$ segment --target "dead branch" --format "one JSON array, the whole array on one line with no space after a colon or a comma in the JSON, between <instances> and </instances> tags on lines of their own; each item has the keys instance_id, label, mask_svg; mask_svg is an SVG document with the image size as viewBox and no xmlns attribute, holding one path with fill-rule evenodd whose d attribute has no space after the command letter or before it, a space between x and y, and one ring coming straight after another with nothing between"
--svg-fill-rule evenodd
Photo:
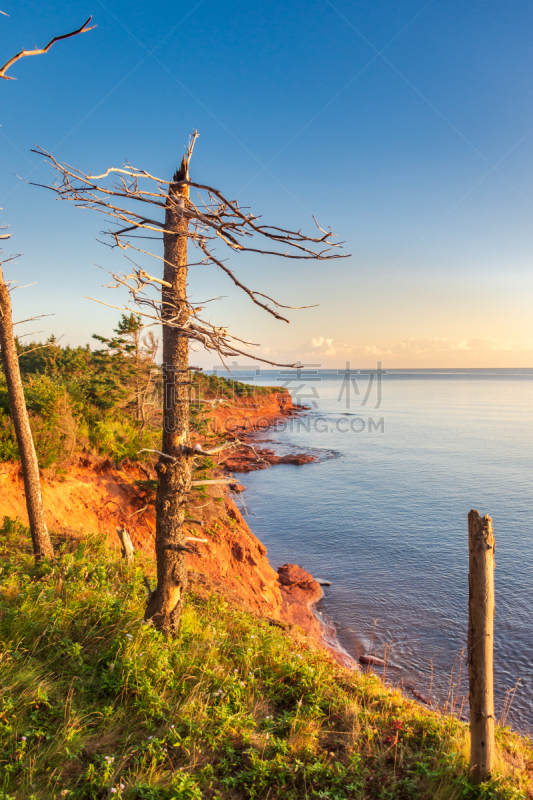
<instances>
[{"instance_id":1,"label":"dead branch","mask_svg":"<svg viewBox=\"0 0 533 800\"><path fill-rule=\"evenodd\" d=\"M51 343L47 343L43 345L40 345L30 350L26 350L18 355L19 359L25 355L35 352L42 349L57 345L57 344L63 336L62 334L55 342ZM34 334L24 334L21 336L17 336L17 339L23 338L25 336Z\"/></svg>"},{"instance_id":2,"label":"dead branch","mask_svg":"<svg viewBox=\"0 0 533 800\"><path fill-rule=\"evenodd\" d=\"M89 31L90 30L95 28L96 26L87 27L93 16L90 16L86 22L79 28L69 33L54 37L43 49L26 50L22 50L5 63L3 67L0 68L0 78L3 78L7 80L15 80L17 79L4 73L16 62L23 57L39 55L47 53L50 48L58 41L72 37Z\"/></svg>"},{"instance_id":3,"label":"dead branch","mask_svg":"<svg viewBox=\"0 0 533 800\"><path fill-rule=\"evenodd\" d=\"M42 318L55 315L55 313L51 313L53 314L47 314L37 315L31 318L26 319L16 322L13 323L13 326L20 324L27 323L25 322L31 321Z\"/></svg>"},{"instance_id":4,"label":"dead branch","mask_svg":"<svg viewBox=\"0 0 533 800\"><path fill-rule=\"evenodd\" d=\"M236 438L234 441L226 442L219 446L206 451L198 444L191 448L182 445L180 450L184 453L189 455L210 456L221 452L228 449L233 449L238 447L250 449L255 456L257 461L267 464L269 469L271 466L268 461L261 457L254 447L254 446L243 442Z\"/></svg>"},{"instance_id":5,"label":"dead branch","mask_svg":"<svg viewBox=\"0 0 533 800\"><path fill-rule=\"evenodd\" d=\"M177 552L186 552L194 554L198 554L197 550L192 548L185 545L178 544L174 543L163 545L163 549L172 551Z\"/></svg>"},{"instance_id":6,"label":"dead branch","mask_svg":"<svg viewBox=\"0 0 533 800\"><path fill-rule=\"evenodd\" d=\"M235 479L220 479L218 480L212 479L208 480L199 480L191 482L191 486L194 487L204 485L225 485L235 483Z\"/></svg>"},{"instance_id":7,"label":"dead branch","mask_svg":"<svg viewBox=\"0 0 533 800\"><path fill-rule=\"evenodd\" d=\"M1 267L6 263L11 262L18 258L22 255L20 252L19 254L13 255L10 256L0 261L0 267ZM9 235L0 237L1 238L10 238L10 233Z\"/></svg>"},{"instance_id":8,"label":"dead branch","mask_svg":"<svg viewBox=\"0 0 533 800\"><path fill-rule=\"evenodd\" d=\"M59 161L42 147L32 151L46 159L56 174L56 182L46 188L53 190L59 198L72 201L76 206L96 211L107 217L111 226L103 232L112 246L152 256L166 263L160 256L137 246L134 240L144 233L156 238L175 234L166 230L163 212L174 207L184 222L181 236L190 240L201 253L201 259L186 265L210 264L221 269L252 302L279 320L290 321L277 310L304 308L284 304L265 293L247 286L214 250L214 241L222 242L233 253L252 253L299 259L327 260L347 256L334 251L343 244L335 241L331 231L321 227L313 216L318 235L306 234L301 231L263 224L258 216L241 207L236 200L230 200L214 187L189 180L188 172L177 175L178 180L168 181L127 164L123 167L111 167L96 176ZM152 325L161 324L177 329L179 335L200 343L208 350L216 352L222 359L243 355L273 366L288 366L247 353L241 346L258 346L228 333L228 329L200 318L199 313L202 309L187 302L174 309L161 301L161 288L170 288L169 282L153 275L133 262L133 272L113 274L113 288L126 288L142 316ZM196 201L188 197L184 204L178 190L186 187L196 189L199 195ZM191 158L196 131L189 142L187 158ZM254 246L255 239L268 242L267 246ZM96 301L121 310L128 310L127 306L120 307ZM157 295L152 295L150 290L159 290Z\"/></svg>"},{"instance_id":9,"label":"dead branch","mask_svg":"<svg viewBox=\"0 0 533 800\"><path fill-rule=\"evenodd\" d=\"M33 331L35 332L31 332L23 334L17 335L17 339L19 340L28 336L34 336L40 334L41 334L45 331ZM50 345L42 345L42 347L48 346ZM30 351L25 351L28 352Z\"/></svg>"}]
</instances>

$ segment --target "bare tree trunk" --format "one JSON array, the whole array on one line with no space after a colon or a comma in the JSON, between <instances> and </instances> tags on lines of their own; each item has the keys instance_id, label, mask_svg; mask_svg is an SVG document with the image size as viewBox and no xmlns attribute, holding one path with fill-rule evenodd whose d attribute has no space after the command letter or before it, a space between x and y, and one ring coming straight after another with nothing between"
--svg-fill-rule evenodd
<instances>
[{"instance_id":1,"label":"bare tree trunk","mask_svg":"<svg viewBox=\"0 0 533 800\"><path fill-rule=\"evenodd\" d=\"M183 528L187 495L191 487L191 457L183 450L189 445L189 399L188 384L189 348L188 339L171 326L163 324L163 376L164 410L162 452L171 458L161 458L156 466L159 478L156 500L156 534L157 586L148 598L145 619L152 619L155 626L166 634L177 632L187 585L187 573L185 557L186 544ZM173 319L183 326L189 315L187 300L187 237L188 223L181 212L188 202L189 187L171 184L167 198L164 239L164 280L172 285L162 289L162 321ZM188 178L188 164L185 156L180 169L174 176L175 182Z\"/></svg>"},{"instance_id":2,"label":"bare tree trunk","mask_svg":"<svg viewBox=\"0 0 533 800\"><path fill-rule=\"evenodd\" d=\"M487 780L494 767L495 754L493 678L493 643L495 603L494 598L494 554L495 542L492 526L492 519L488 516L481 518L477 510L471 510L468 515L469 541L469 615L468 648L471 749L470 771L473 782L478 784Z\"/></svg>"},{"instance_id":3,"label":"bare tree trunk","mask_svg":"<svg viewBox=\"0 0 533 800\"><path fill-rule=\"evenodd\" d=\"M130 537L128 531L124 528L117 527L116 529L121 545L121 553L122 557L126 560L127 564L132 564L134 561L134 547Z\"/></svg>"},{"instance_id":4,"label":"bare tree trunk","mask_svg":"<svg viewBox=\"0 0 533 800\"><path fill-rule=\"evenodd\" d=\"M38 462L35 450L27 411L13 331L11 298L0 267L0 342L2 362L8 388L10 405L22 467L28 515L32 538L34 554L37 561L47 557L53 558L54 554L52 545L45 521L40 482Z\"/></svg>"}]
</instances>

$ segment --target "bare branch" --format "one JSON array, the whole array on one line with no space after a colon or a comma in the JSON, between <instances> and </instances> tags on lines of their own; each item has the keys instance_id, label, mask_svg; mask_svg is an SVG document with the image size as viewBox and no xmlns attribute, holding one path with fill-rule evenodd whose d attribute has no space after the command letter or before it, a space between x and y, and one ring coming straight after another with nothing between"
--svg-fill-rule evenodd
<instances>
[{"instance_id":1,"label":"bare branch","mask_svg":"<svg viewBox=\"0 0 533 800\"><path fill-rule=\"evenodd\" d=\"M18 258L23 254L18 254L9 256L1 261L0 262L0 268L4 264L13 261L17 258ZM5 237L5 238L9 238L10 237ZM1 238L3 238L4 237L0 237Z\"/></svg>"},{"instance_id":2,"label":"bare branch","mask_svg":"<svg viewBox=\"0 0 533 800\"><path fill-rule=\"evenodd\" d=\"M87 174L65 163L61 163L50 153L40 147L33 151L47 160L57 175L56 183L47 187L56 192L59 198L72 201L76 206L99 212L107 217L111 226L103 233L113 247L153 256L150 252L136 246L135 239L175 236L175 230L166 230L165 220L157 218L175 208L184 222L180 235L191 241L201 254L201 259L195 264L187 264L187 269L202 264L218 267L258 306L278 320L290 322L278 309L308 308L287 305L245 284L213 249L214 241L222 242L234 253L253 253L298 259L328 260L347 256L333 251L342 245L334 241L332 232L319 226L314 216L313 221L319 231L317 236L261 223L259 217L230 200L215 188L189 180L188 167L175 175L179 180L167 181L127 164L120 168L112 167L97 175ZM294 367L261 357L241 349L258 346L229 333L227 328L200 318L201 308L184 299L171 306L167 290L172 288L167 272L163 281L129 259L133 266L131 273L111 273L114 283L108 285L113 288L126 288L139 313L151 325L161 324L176 330L180 336L197 342L223 359L242 355L272 366ZM185 203L179 189L196 188L199 200L187 199ZM188 164L197 135L194 131L183 163ZM118 306L96 300L101 304L120 310L130 310L128 305ZM257 247L254 243L256 239L269 241L267 247ZM175 266L156 255L166 268Z\"/></svg>"},{"instance_id":3,"label":"bare branch","mask_svg":"<svg viewBox=\"0 0 533 800\"><path fill-rule=\"evenodd\" d=\"M23 50L14 56L0 68L0 78L3 78L7 80L15 80L17 79L4 73L16 62L20 59L24 57L45 54L52 47L55 42L75 36L95 28L96 26L87 27L93 16L90 16L86 22L79 28L69 33L55 37L42 49L27 50Z\"/></svg>"},{"instance_id":4,"label":"bare branch","mask_svg":"<svg viewBox=\"0 0 533 800\"><path fill-rule=\"evenodd\" d=\"M19 340L28 336L34 336L38 334L42 334L44 332L42 331L33 331L35 332L30 332L25 334L21 334L16 337ZM50 345L45 345L48 346Z\"/></svg>"},{"instance_id":5,"label":"bare branch","mask_svg":"<svg viewBox=\"0 0 533 800\"><path fill-rule=\"evenodd\" d=\"M58 343L63 336L62 334L55 342L51 343L47 343L43 345L40 345L30 350L26 350L18 355L19 359L24 356L33 352L44 349L49 347L54 346ZM25 334L22 336L31 335L33 334ZM23 337L17 337L19 339Z\"/></svg>"},{"instance_id":6,"label":"bare branch","mask_svg":"<svg viewBox=\"0 0 533 800\"><path fill-rule=\"evenodd\" d=\"M199 480L191 482L191 486L194 487L202 485L219 485L235 483L235 479L222 479L216 480L212 479L210 480Z\"/></svg>"},{"instance_id":7,"label":"bare branch","mask_svg":"<svg viewBox=\"0 0 533 800\"><path fill-rule=\"evenodd\" d=\"M184 445L180 446L181 452L190 455L210 456L221 452L228 449L233 449L238 447L250 449L255 456L257 461L265 463L270 469L270 464L263 458L259 454L254 447L255 446L243 442L238 439L226 442L219 446L205 451L200 444L196 444L191 448Z\"/></svg>"},{"instance_id":8,"label":"bare branch","mask_svg":"<svg viewBox=\"0 0 533 800\"><path fill-rule=\"evenodd\" d=\"M55 313L51 313L53 314L45 314L34 316L34 317L23 320L16 322L13 323L13 326L20 324L21 324L41 318L55 315Z\"/></svg>"},{"instance_id":9,"label":"bare branch","mask_svg":"<svg viewBox=\"0 0 533 800\"><path fill-rule=\"evenodd\" d=\"M163 549L172 551L177 552L186 552L199 555L195 548L194 549L185 545L174 543L171 543L163 545Z\"/></svg>"}]
</instances>

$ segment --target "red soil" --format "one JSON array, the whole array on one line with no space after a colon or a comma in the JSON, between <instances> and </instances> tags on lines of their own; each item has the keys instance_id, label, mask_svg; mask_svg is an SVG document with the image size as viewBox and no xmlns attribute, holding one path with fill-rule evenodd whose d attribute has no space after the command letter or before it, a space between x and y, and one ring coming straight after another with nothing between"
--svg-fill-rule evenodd
<instances>
[{"instance_id":1,"label":"red soil","mask_svg":"<svg viewBox=\"0 0 533 800\"><path fill-rule=\"evenodd\" d=\"M277 574L266 557L266 549L251 531L225 487L210 485L207 493L192 500L189 510L190 516L204 521L204 527L189 525L189 535L207 540L193 544L198 552L187 556L192 578L237 598L250 610L278 622L298 626L319 645L327 648L336 659L346 665L345 657L323 640L321 625L311 608L322 596L321 586L305 570L295 565L283 565ZM76 536L93 532L106 534L115 547L119 547L116 526L127 527L136 549L154 555L155 520L153 491L136 482L152 478L151 471L138 464L124 463L119 470L110 462L83 455L63 472L46 470L42 476L42 490L47 522L50 529ZM244 402L236 407L219 406L213 413L214 425L226 424L230 416L249 433L255 425L266 428L274 419L295 413L287 392L260 396L261 403ZM0 516L18 517L28 524L20 464L0 463ZM287 463L282 460L270 463Z\"/></svg>"}]
</instances>

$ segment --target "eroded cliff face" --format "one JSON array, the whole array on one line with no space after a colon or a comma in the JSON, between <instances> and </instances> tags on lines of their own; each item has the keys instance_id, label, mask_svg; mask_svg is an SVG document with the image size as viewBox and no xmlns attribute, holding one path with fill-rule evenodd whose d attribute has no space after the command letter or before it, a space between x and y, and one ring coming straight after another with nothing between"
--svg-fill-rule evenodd
<instances>
[{"instance_id":1,"label":"eroded cliff face","mask_svg":"<svg viewBox=\"0 0 533 800\"><path fill-rule=\"evenodd\" d=\"M155 528L155 516L153 506L148 503L146 490L137 485L137 481L147 480L149 473L138 465L125 463L119 470L108 460L103 460L84 455L72 461L65 470L47 470L41 476L41 485L47 525L51 530L77 536L81 533L106 533L112 542L116 535L116 525L127 526L137 547L152 535ZM0 516L19 517L24 523L28 524L22 475L20 464L2 463L0 467Z\"/></svg>"},{"instance_id":2,"label":"eroded cliff face","mask_svg":"<svg viewBox=\"0 0 533 800\"><path fill-rule=\"evenodd\" d=\"M327 648L344 666L354 666L337 649L334 642L327 643L323 636L323 627L311 609L322 595L322 589L309 573L297 565L284 565L277 573L269 563L266 549L252 532L237 505L244 506L235 493L224 487L215 485L194 493L188 512L189 516L204 521L203 527L189 523L189 535L206 541L195 542L197 553L187 555L191 581L236 600L251 611L279 623L299 627L318 645ZM62 471L47 470L41 477L43 499L47 523L51 530L76 537L92 533L106 534L113 547L119 547L116 526L126 527L136 548L154 558L155 514L153 504L154 494L146 482L155 476L143 465L124 462L119 470L110 461L82 455ZM214 425L226 425L228 418L241 426L240 433L250 432L254 426L265 427L274 420L294 413L288 393L276 393L245 400L238 406L219 405L212 412ZM0 464L0 516L18 517L27 525L24 491L20 464Z\"/></svg>"}]
</instances>

